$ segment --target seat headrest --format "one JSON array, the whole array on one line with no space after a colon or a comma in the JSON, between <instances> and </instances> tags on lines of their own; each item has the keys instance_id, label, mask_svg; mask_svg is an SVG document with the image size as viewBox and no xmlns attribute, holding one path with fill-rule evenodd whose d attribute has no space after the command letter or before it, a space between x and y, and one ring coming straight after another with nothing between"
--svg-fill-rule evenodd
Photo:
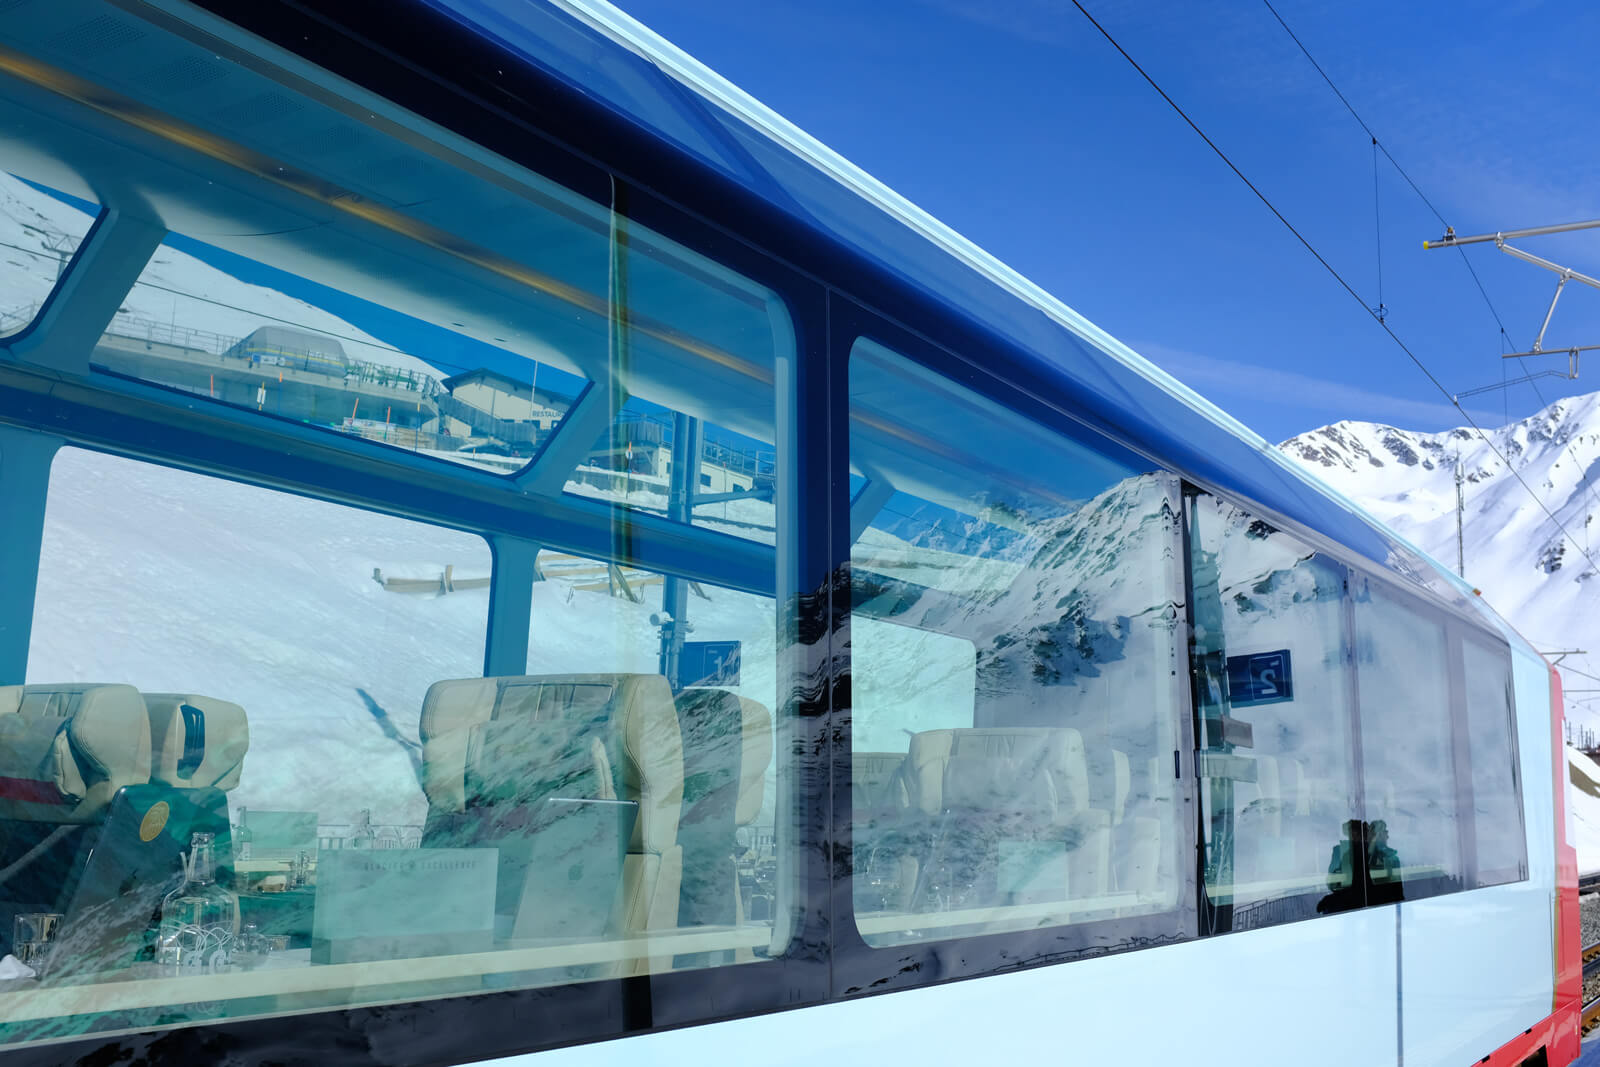
<instances>
[{"instance_id":1,"label":"seat headrest","mask_svg":"<svg viewBox=\"0 0 1600 1067\"><path fill-rule=\"evenodd\" d=\"M950 808L967 807L1065 819L1088 809L1088 771L1081 733L1071 728L1018 727L957 729L925 731L912 736L905 767L906 786L912 805L926 814L938 814Z\"/></svg>"},{"instance_id":2,"label":"seat headrest","mask_svg":"<svg viewBox=\"0 0 1600 1067\"><path fill-rule=\"evenodd\" d=\"M528 805L546 797L601 798L613 785L608 779L612 770L601 740L594 731L573 728L566 723L523 719L503 719L477 724L470 728L465 760L465 793L467 808L491 805Z\"/></svg>"},{"instance_id":3,"label":"seat headrest","mask_svg":"<svg viewBox=\"0 0 1600 1067\"><path fill-rule=\"evenodd\" d=\"M765 787L765 776L772 759L773 718L766 706L752 699L740 696L743 735L743 749L740 776L741 783L735 818L737 826L746 826L756 821L763 806Z\"/></svg>"},{"instance_id":4,"label":"seat headrest","mask_svg":"<svg viewBox=\"0 0 1600 1067\"><path fill-rule=\"evenodd\" d=\"M903 808L909 803L901 777L901 769L906 759L906 753L864 752L853 752L851 768L852 784L852 804L857 814L894 808Z\"/></svg>"},{"instance_id":5,"label":"seat headrest","mask_svg":"<svg viewBox=\"0 0 1600 1067\"><path fill-rule=\"evenodd\" d=\"M150 780L150 730L142 699L134 687L115 683L11 686L0 692L0 818L57 823L84 823L97 819L118 789Z\"/></svg>"},{"instance_id":6,"label":"seat headrest","mask_svg":"<svg viewBox=\"0 0 1600 1067\"><path fill-rule=\"evenodd\" d=\"M758 818L763 804L765 773L772 760L772 717L766 706L752 699L714 688L692 688L681 691L674 700L680 716L680 733L699 758L694 761L702 768L714 767L737 787L733 817L736 826L747 826Z\"/></svg>"},{"instance_id":7,"label":"seat headrest","mask_svg":"<svg viewBox=\"0 0 1600 1067\"><path fill-rule=\"evenodd\" d=\"M152 753L151 780L178 788L216 787L225 791L238 786L249 741L248 720L242 706L212 697L188 694L160 693L144 695L150 726Z\"/></svg>"},{"instance_id":8,"label":"seat headrest","mask_svg":"<svg viewBox=\"0 0 1600 1067\"><path fill-rule=\"evenodd\" d=\"M675 841L683 785L682 744L670 687L664 676L648 674L575 674L571 675L513 676L439 681L430 686L423 705L419 730L423 744L423 784L432 810L449 813L464 812L467 802L467 769L474 728L482 724L521 721L563 724L563 729L601 738L617 797L640 802L630 852L662 852ZM523 745L521 757L533 768L548 757L535 752L533 735L481 731L474 757L482 765L473 773L481 775L505 756L507 744Z\"/></svg>"},{"instance_id":9,"label":"seat headrest","mask_svg":"<svg viewBox=\"0 0 1600 1067\"><path fill-rule=\"evenodd\" d=\"M492 718L498 695L498 678L475 678L437 681L430 686L425 696L419 723L419 733L423 746L422 784L431 807L444 812L462 812L465 807L464 777L470 728Z\"/></svg>"}]
</instances>

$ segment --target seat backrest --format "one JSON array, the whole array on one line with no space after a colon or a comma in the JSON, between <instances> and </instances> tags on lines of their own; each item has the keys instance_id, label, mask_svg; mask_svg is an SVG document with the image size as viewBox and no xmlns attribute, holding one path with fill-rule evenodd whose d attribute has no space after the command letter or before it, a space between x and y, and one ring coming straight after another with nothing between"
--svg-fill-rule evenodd
<instances>
[{"instance_id":1,"label":"seat backrest","mask_svg":"<svg viewBox=\"0 0 1600 1067\"><path fill-rule=\"evenodd\" d=\"M143 695L149 721L152 756L150 780L178 788L214 787L227 791L238 786L250 740L246 713L240 705L214 698L190 694L161 693Z\"/></svg>"},{"instance_id":2,"label":"seat backrest","mask_svg":"<svg viewBox=\"0 0 1600 1067\"><path fill-rule=\"evenodd\" d=\"M710 688L689 688L676 695L675 705L684 746L684 790L679 835L683 858L679 925L733 924L737 908L733 870L735 831L743 814L752 822L760 810L761 782L769 756L770 718L763 707L725 690Z\"/></svg>"},{"instance_id":3,"label":"seat backrest","mask_svg":"<svg viewBox=\"0 0 1600 1067\"><path fill-rule=\"evenodd\" d=\"M912 736L903 774L911 806L929 816L953 809L977 809L1009 814L1029 814L1063 822L1089 809L1089 775L1081 734L1072 728L1000 727L924 731Z\"/></svg>"},{"instance_id":4,"label":"seat backrest","mask_svg":"<svg viewBox=\"0 0 1600 1067\"><path fill-rule=\"evenodd\" d=\"M1109 811L1112 826L1120 825L1124 817L1130 790L1130 769L1127 755L1120 750L1103 746L1089 750L1088 757L1090 802L1094 807Z\"/></svg>"},{"instance_id":5,"label":"seat backrest","mask_svg":"<svg viewBox=\"0 0 1600 1067\"><path fill-rule=\"evenodd\" d=\"M149 781L151 764L150 725L142 698L132 686L117 684L16 685L0 690L0 819L67 825L98 821L117 790Z\"/></svg>"},{"instance_id":6,"label":"seat backrest","mask_svg":"<svg viewBox=\"0 0 1600 1067\"><path fill-rule=\"evenodd\" d=\"M740 696L743 744L742 749L739 796L736 807L735 821L738 826L748 826L757 820L764 803L766 773L773 759L773 718L766 706L750 698Z\"/></svg>"},{"instance_id":7,"label":"seat backrest","mask_svg":"<svg viewBox=\"0 0 1600 1067\"><path fill-rule=\"evenodd\" d=\"M580 795L603 796L607 790L595 767L609 766L612 793L640 805L628 852L660 854L675 844L683 790L683 747L669 685L663 676L643 674L575 674L446 680L433 683L424 700L419 730L423 746L423 785L430 804L430 818L465 813L469 800L492 801L483 791L506 781L507 759L520 760L526 774L558 787L565 772L595 775L592 786L571 782ZM604 753L603 762L594 757L593 740L600 740ZM520 801L537 800L530 789L519 792ZM476 797L468 797L469 779L473 780Z\"/></svg>"},{"instance_id":8,"label":"seat backrest","mask_svg":"<svg viewBox=\"0 0 1600 1067\"><path fill-rule=\"evenodd\" d=\"M906 807L909 803L901 777L901 769L907 758L907 752L853 752L851 769L853 809L857 817L871 813L888 811Z\"/></svg>"}]
</instances>

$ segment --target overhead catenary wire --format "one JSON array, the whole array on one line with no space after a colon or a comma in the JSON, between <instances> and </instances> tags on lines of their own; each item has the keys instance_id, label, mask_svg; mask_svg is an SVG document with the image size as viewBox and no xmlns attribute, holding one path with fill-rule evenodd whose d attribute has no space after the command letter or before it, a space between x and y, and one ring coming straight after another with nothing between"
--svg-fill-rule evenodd
<instances>
[{"instance_id":1,"label":"overhead catenary wire","mask_svg":"<svg viewBox=\"0 0 1600 1067\"><path fill-rule=\"evenodd\" d=\"M1379 147L1377 139L1374 135L1371 139L1373 150L1373 177L1374 199L1375 245L1378 304L1376 310L1380 323L1386 319L1387 309L1383 299L1383 272L1381 226L1380 192L1378 159L1378 151Z\"/></svg>"},{"instance_id":2,"label":"overhead catenary wire","mask_svg":"<svg viewBox=\"0 0 1600 1067\"><path fill-rule=\"evenodd\" d=\"M1450 225L1442 214L1378 138L1370 126L1354 107L1303 42L1269 0L1263 0L1263 4L1371 140L1375 153L1380 150L1436 219L1449 231ZM1455 245L1456 249L1478 292L1495 322L1503 356L1509 347L1509 337L1503 320L1481 279L1461 245ZM1549 405L1535 381L1528 380L1543 408ZM1380 256L1379 267L1380 305L1382 282ZM1525 360L1526 356L1518 356L1519 360ZM1509 421L1508 408L1505 413Z\"/></svg>"},{"instance_id":3,"label":"overhead catenary wire","mask_svg":"<svg viewBox=\"0 0 1600 1067\"><path fill-rule=\"evenodd\" d=\"M1439 210L1381 142L1369 125L1269 0L1263 0L1264 5L1281 27L1371 140L1374 147L1374 161L1376 166L1376 152L1381 151L1436 219L1451 233L1450 225ZM1476 289L1495 322L1501 352L1503 417L1509 424L1509 384L1505 356L1512 347L1504 322L1473 264L1461 245L1456 245L1456 250ZM1580 484L1587 488L1591 506L1600 511L1600 498L1592 481L1585 483L1583 477L1584 466L1577 456L1569 439L1563 446L1579 472ZM1526 370L1526 356L1518 354L1519 365L1525 372L1524 379L1534 392L1542 410L1550 405L1532 374ZM1379 233L1379 301L1382 308L1381 227ZM1588 524L1585 528L1585 545L1580 550L1593 566L1593 561L1588 552ZM1377 176L1375 170L1375 214ZM1568 539L1576 543L1568 533Z\"/></svg>"},{"instance_id":4,"label":"overhead catenary wire","mask_svg":"<svg viewBox=\"0 0 1600 1067\"><path fill-rule=\"evenodd\" d=\"M1461 415L1495 456L1518 481L1549 519L1596 570L1600 568L1516 469L1510 464L1484 431L1428 367L1315 247L1186 112L1123 47L1109 31L1092 15L1080 0L1072 0L1073 5L1258 199L1380 327L1440 393Z\"/></svg>"}]
</instances>

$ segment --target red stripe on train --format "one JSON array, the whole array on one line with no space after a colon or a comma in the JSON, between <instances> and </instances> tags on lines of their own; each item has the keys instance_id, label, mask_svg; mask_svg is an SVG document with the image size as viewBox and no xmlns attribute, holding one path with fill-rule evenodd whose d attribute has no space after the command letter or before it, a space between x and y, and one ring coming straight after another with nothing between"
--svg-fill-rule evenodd
<instances>
[{"instance_id":1,"label":"red stripe on train","mask_svg":"<svg viewBox=\"0 0 1600 1067\"><path fill-rule=\"evenodd\" d=\"M1556 869L1555 927L1554 932L1555 979L1552 1016L1546 1021L1554 1026L1545 1045L1550 1067L1561 1067L1574 1061L1580 1053L1580 1021L1582 1002L1582 951L1579 912L1577 856L1574 845L1567 840L1567 794L1569 773L1564 734L1564 705L1560 677L1552 664L1550 670L1554 790ZM1521 1061L1507 1059L1493 1062L1517 1063Z\"/></svg>"}]
</instances>

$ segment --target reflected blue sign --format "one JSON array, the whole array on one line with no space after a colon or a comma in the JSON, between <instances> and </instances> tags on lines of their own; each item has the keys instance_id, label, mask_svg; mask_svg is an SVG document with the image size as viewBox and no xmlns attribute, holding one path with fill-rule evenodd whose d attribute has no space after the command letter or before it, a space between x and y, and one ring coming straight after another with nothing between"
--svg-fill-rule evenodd
<instances>
[{"instance_id":1,"label":"reflected blue sign","mask_svg":"<svg viewBox=\"0 0 1600 1067\"><path fill-rule=\"evenodd\" d=\"M686 641L682 647L679 658L679 686L735 686L740 684L741 641Z\"/></svg>"},{"instance_id":2,"label":"reflected blue sign","mask_svg":"<svg viewBox=\"0 0 1600 1067\"><path fill-rule=\"evenodd\" d=\"M1226 660L1230 704L1235 707L1269 704L1292 701L1293 691L1291 657L1288 649L1230 657Z\"/></svg>"}]
</instances>

